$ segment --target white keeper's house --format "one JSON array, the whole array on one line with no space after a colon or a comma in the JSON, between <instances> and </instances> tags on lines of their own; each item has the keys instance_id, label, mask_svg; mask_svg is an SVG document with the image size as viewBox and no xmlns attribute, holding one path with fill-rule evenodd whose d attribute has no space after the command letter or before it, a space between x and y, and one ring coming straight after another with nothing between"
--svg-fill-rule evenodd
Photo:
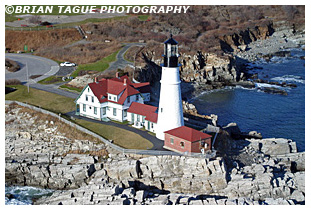
<instances>
[{"instance_id":1,"label":"white keeper's house","mask_svg":"<svg viewBox=\"0 0 311 210\"><path fill-rule=\"evenodd\" d=\"M133 111L128 115L128 111L131 106L133 102L144 105L144 102L150 101L150 83L132 83L127 76L118 77L118 73L115 78L109 79L103 79L97 80L96 77L94 82L89 84L84 88L79 96L75 101L76 105L76 115L78 115L94 119L105 121L113 120L122 122L127 120L133 124L137 121L141 123L136 123L138 128L144 126L145 118L148 116L142 116L138 117L136 116L143 113L137 112L137 107L130 109ZM154 126L150 124L150 132ZM146 123L146 128L148 128L148 123ZM154 113L156 108L158 107L154 107ZM154 122L154 115L152 119Z\"/></svg>"}]
</instances>

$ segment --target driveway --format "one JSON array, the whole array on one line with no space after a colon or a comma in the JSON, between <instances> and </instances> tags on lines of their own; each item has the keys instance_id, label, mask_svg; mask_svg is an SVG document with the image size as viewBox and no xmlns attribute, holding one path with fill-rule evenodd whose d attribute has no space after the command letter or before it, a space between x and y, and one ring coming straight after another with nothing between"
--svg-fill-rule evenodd
<instances>
[{"instance_id":1,"label":"driveway","mask_svg":"<svg viewBox=\"0 0 311 210\"><path fill-rule=\"evenodd\" d=\"M119 52L116 57L116 61L109 64L108 70L107 68L105 71L106 72L113 71L119 69L119 68L122 69L126 67L128 65L133 66L133 62L130 62L124 59L124 55L129 48L133 46L144 46L147 44L143 43L125 43L125 45Z\"/></svg>"},{"instance_id":2,"label":"driveway","mask_svg":"<svg viewBox=\"0 0 311 210\"><path fill-rule=\"evenodd\" d=\"M5 71L5 78L6 80L11 79L17 79L21 81L22 83L26 83L27 81L27 76L26 63L28 67L28 76L35 75L43 75L31 81L28 82L33 83L34 83L55 74L59 69L59 65L55 61L42 57L36 56L29 54L20 54L6 53L5 56L7 58L15 61L19 64L21 68L19 71L13 72Z\"/></svg>"}]
</instances>

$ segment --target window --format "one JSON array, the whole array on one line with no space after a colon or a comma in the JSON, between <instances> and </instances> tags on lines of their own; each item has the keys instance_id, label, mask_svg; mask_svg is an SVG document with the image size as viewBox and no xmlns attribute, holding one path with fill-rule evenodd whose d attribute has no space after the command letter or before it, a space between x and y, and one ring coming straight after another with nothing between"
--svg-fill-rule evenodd
<instances>
[{"instance_id":1,"label":"window","mask_svg":"<svg viewBox=\"0 0 311 210\"><path fill-rule=\"evenodd\" d=\"M88 87L88 92L90 92L90 89Z\"/></svg>"},{"instance_id":2,"label":"window","mask_svg":"<svg viewBox=\"0 0 311 210\"><path fill-rule=\"evenodd\" d=\"M173 144L174 144L174 138L171 137L170 139L170 143Z\"/></svg>"},{"instance_id":3,"label":"window","mask_svg":"<svg viewBox=\"0 0 311 210\"><path fill-rule=\"evenodd\" d=\"M163 111L163 108L160 109L162 114Z\"/></svg>"},{"instance_id":4,"label":"window","mask_svg":"<svg viewBox=\"0 0 311 210\"><path fill-rule=\"evenodd\" d=\"M113 116L116 116L117 115L116 110L116 108L113 108Z\"/></svg>"},{"instance_id":5,"label":"window","mask_svg":"<svg viewBox=\"0 0 311 210\"><path fill-rule=\"evenodd\" d=\"M94 101L94 97L92 95L91 100L92 98L92 104Z\"/></svg>"},{"instance_id":6,"label":"window","mask_svg":"<svg viewBox=\"0 0 311 210\"><path fill-rule=\"evenodd\" d=\"M97 115L97 107L94 107L94 114Z\"/></svg>"},{"instance_id":7,"label":"window","mask_svg":"<svg viewBox=\"0 0 311 210\"><path fill-rule=\"evenodd\" d=\"M109 100L111 100L111 96L109 94Z\"/></svg>"},{"instance_id":8,"label":"window","mask_svg":"<svg viewBox=\"0 0 311 210\"><path fill-rule=\"evenodd\" d=\"M85 100L88 101L88 97L89 96L85 95L86 99L85 97Z\"/></svg>"},{"instance_id":9,"label":"window","mask_svg":"<svg viewBox=\"0 0 311 210\"><path fill-rule=\"evenodd\" d=\"M184 142L180 142L180 145L183 149L184 147Z\"/></svg>"},{"instance_id":10,"label":"window","mask_svg":"<svg viewBox=\"0 0 311 210\"><path fill-rule=\"evenodd\" d=\"M137 122L140 122L140 115L137 114Z\"/></svg>"},{"instance_id":11,"label":"window","mask_svg":"<svg viewBox=\"0 0 311 210\"><path fill-rule=\"evenodd\" d=\"M127 103L130 103L130 97L127 98Z\"/></svg>"},{"instance_id":12,"label":"window","mask_svg":"<svg viewBox=\"0 0 311 210\"><path fill-rule=\"evenodd\" d=\"M151 123L151 127L153 130L153 123Z\"/></svg>"},{"instance_id":13,"label":"window","mask_svg":"<svg viewBox=\"0 0 311 210\"><path fill-rule=\"evenodd\" d=\"M140 100L139 99L139 95L136 95L136 101Z\"/></svg>"},{"instance_id":14,"label":"window","mask_svg":"<svg viewBox=\"0 0 311 210\"><path fill-rule=\"evenodd\" d=\"M114 97L114 101L117 101L116 98L117 97Z\"/></svg>"},{"instance_id":15,"label":"window","mask_svg":"<svg viewBox=\"0 0 311 210\"><path fill-rule=\"evenodd\" d=\"M86 106L87 105L83 104L83 111L86 112Z\"/></svg>"}]
</instances>

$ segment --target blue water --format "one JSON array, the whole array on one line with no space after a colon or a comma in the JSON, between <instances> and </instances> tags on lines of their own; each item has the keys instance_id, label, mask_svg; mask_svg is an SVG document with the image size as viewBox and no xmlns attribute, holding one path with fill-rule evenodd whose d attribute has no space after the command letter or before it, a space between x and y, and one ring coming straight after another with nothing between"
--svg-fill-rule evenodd
<instances>
[{"instance_id":1,"label":"blue water","mask_svg":"<svg viewBox=\"0 0 311 210\"><path fill-rule=\"evenodd\" d=\"M296 141L299 152L305 150L305 61L299 58L305 55L305 51L298 49L291 49L292 56L288 58L273 57L270 62L258 61L253 65L264 68L251 71L257 72L259 77L271 81L275 81L291 83L295 83L298 88L282 88L288 92L287 96L265 93L256 88L252 89L236 88L230 88L205 92L190 101L197 107L199 113L208 114L218 114L218 122L221 126L226 125L231 122L236 122L243 132L255 130L261 133L264 138L276 137L283 138L287 138Z\"/></svg>"},{"instance_id":2,"label":"blue water","mask_svg":"<svg viewBox=\"0 0 311 210\"><path fill-rule=\"evenodd\" d=\"M32 205L33 203L33 199L35 198L39 198L43 196L47 196L52 194L53 192L53 190L48 189L44 189L26 186L6 186L5 189L5 194L11 194L15 197L11 199L5 197L5 204L8 205Z\"/></svg>"}]
</instances>

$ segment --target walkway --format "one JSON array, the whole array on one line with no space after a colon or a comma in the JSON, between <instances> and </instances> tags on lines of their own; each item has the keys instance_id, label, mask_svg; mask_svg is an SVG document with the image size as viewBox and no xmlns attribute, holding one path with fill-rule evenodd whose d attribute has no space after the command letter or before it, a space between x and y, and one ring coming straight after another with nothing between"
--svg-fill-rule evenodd
<instances>
[{"instance_id":1,"label":"walkway","mask_svg":"<svg viewBox=\"0 0 311 210\"><path fill-rule=\"evenodd\" d=\"M114 122L110 121L108 122L100 121L92 119L86 117L80 116L75 115L75 111L71 112L69 112L64 115L78 119L82 119L90 122L108 125L116 127L130 131L135 133L141 136L149 141L153 144L153 147L149 149L154 150L167 151L169 150L164 149L163 146L164 145L164 141L160 140L154 136L145 131L138 129L132 127L132 126L125 124L121 124Z\"/></svg>"},{"instance_id":2,"label":"walkway","mask_svg":"<svg viewBox=\"0 0 311 210\"><path fill-rule=\"evenodd\" d=\"M129 48L133 46L144 46L147 44L143 43L124 43L125 45L118 53L116 57L117 59L116 61L109 64L109 68L104 71L106 72L113 71L119 69L124 68L128 65L133 66L133 62L130 62L124 59L124 55Z\"/></svg>"}]
</instances>

